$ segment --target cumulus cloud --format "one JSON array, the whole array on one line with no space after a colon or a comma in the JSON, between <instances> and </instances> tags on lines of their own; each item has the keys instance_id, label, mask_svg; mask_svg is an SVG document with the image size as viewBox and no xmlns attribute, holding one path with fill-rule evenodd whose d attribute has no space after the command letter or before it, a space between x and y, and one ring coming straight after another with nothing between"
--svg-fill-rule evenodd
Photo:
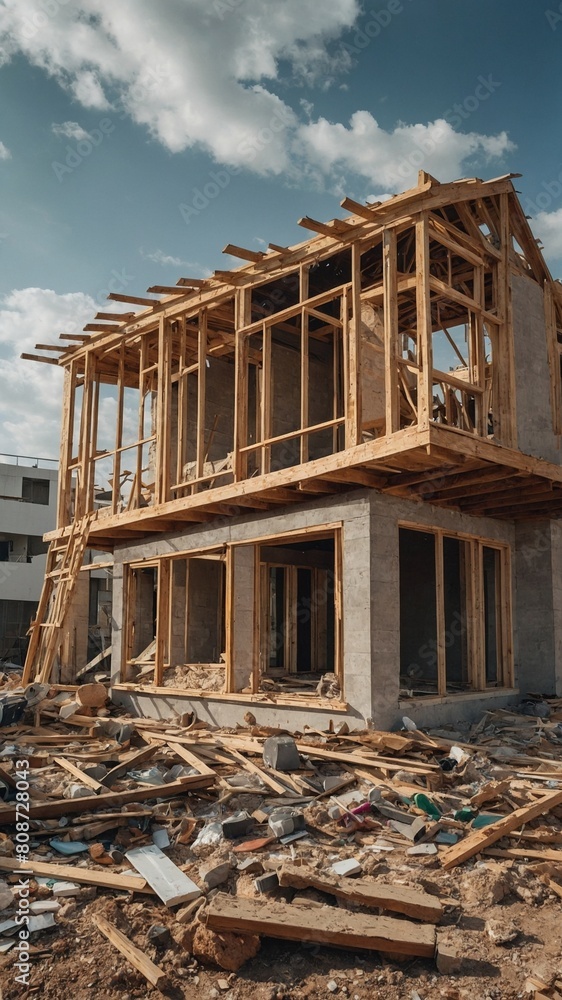
<instances>
[{"instance_id":1,"label":"cumulus cloud","mask_svg":"<svg viewBox=\"0 0 562 1000\"><path fill-rule=\"evenodd\" d=\"M12 155L9 149L5 145L4 143L0 141L0 160L6 160L10 159Z\"/></svg>"},{"instance_id":2,"label":"cumulus cloud","mask_svg":"<svg viewBox=\"0 0 562 1000\"><path fill-rule=\"evenodd\" d=\"M515 148L504 131L497 136L481 135L475 132L458 134L444 118L425 124L400 124L392 131L383 130L369 111L357 111L351 118L348 127L340 123L330 123L324 117L298 128L297 142L305 151L307 162L321 174L331 176L337 182L354 173L366 179L380 191L401 190L415 184L420 167L441 179L459 178L463 172L463 164L476 155L482 160L490 160L502 156Z\"/></svg>"},{"instance_id":3,"label":"cumulus cloud","mask_svg":"<svg viewBox=\"0 0 562 1000\"><path fill-rule=\"evenodd\" d=\"M544 254L547 258L551 258L557 260L562 260L562 207L557 210L552 212L544 211L539 212L531 224L536 237L540 238L544 247Z\"/></svg>"},{"instance_id":4,"label":"cumulus cloud","mask_svg":"<svg viewBox=\"0 0 562 1000\"><path fill-rule=\"evenodd\" d=\"M198 269L200 266L173 255L167 254L160 249L153 251L146 251L141 248L140 253L143 258L161 266L180 267L187 267L191 269Z\"/></svg>"},{"instance_id":5,"label":"cumulus cloud","mask_svg":"<svg viewBox=\"0 0 562 1000\"><path fill-rule=\"evenodd\" d=\"M314 118L312 104L299 101L295 111L284 98L287 81L325 87L340 79L350 66L349 46L342 43L342 34L354 26L361 13L360 0L335 0L330 4L319 4L317 0L288 0L264 5L263 0L161 0L156 6L149 0L81 0L80 5L63 0L4 0L0 7L0 49L4 61L19 53L56 79L82 106L128 116L174 154L192 147L206 151L218 163L271 175L329 185L336 190L345 185L348 176L357 177L387 191L408 185L418 169L408 160L427 142L436 142L436 149L424 157L424 166L446 180L463 173L466 158L499 158L512 147L504 132L494 136L458 133L446 122L400 126L385 132L367 111L357 111L348 126Z\"/></svg>"},{"instance_id":6,"label":"cumulus cloud","mask_svg":"<svg viewBox=\"0 0 562 1000\"><path fill-rule=\"evenodd\" d=\"M36 343L55 343L59 333L79 333L93 315L96 305L90 296L80 293L57 294L53 290L37 288L24 288L0 297L0 376L2 387L0 398L0 447L9 453L52 458L58 456L60 433L60 418L62 403L62 371L55 366L25 361L20 358L20 352L33 352Z\"/></svg>"},{"instance_id":7,"label":"cumulus cloud","mask_svg":"<svg viewBox=\"0 0 562 1000\"><path fill-rule=\"evenodd\" d=\"M67 121L59 124L53 123L50 129L57 138L65 138L77 141L83 140L89 138L89 133L76 122L71 121Z\"/></svg>"}]
</instances>

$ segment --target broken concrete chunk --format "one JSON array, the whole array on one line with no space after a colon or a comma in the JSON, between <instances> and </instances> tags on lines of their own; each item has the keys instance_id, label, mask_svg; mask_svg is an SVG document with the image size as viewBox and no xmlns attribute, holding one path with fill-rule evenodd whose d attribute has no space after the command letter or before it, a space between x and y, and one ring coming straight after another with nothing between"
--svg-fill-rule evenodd
<instances>
[{"instance_id":1,"label":"broken concrete chunk","mask_svg":"<svg viewBox=\"0 0 562 1000\"><path fill-rule=\"evenodd\" d=\"M271 814L268 825L271 832L275 837L280 838L305 829L305 819L303 814L299 811L278 809Z\"/></svg>"},{"instance_id":2,"label":"broken concrete chunk","mask_svg":"<svg viewBox=\"0 0 562 1000\"><path fill-rule=\"evenodd\" d=\"M261 893L268 893L279 887L279 880L277 875L274 871L263 875L254 880L254 885L257 891Z\"/></svg>"},{"instance_id":3,"label":"broken concrete chunk","mask_svg":"<svg viewBox=\"0 0 562 1000\"><path fill-rule=\"evenodd\" d=\"M236 839L246 835L253 829L254 823L253 819L245 810L228 818L222 822L222 834L228 839Z\"/></svg>"},{"instance_id":4,"label":"broken concrete chunk","mask_svg":"<svg viewBox=\"0 0 562 1000\"><path fill-rule=\"evenodd\" d=\"M280 771L291 771L300 769L301 764L300 757L295 740L289 736L275 736L265 740L263 748L263 760L265 765Z\"/></svg>"},{"instance_id":5,"label":"broken concrete chunk","mask_svg":"<svg viewBox=\"0 0 562 1000\"><path fill-rule=\"evenodd\" d=\"M351 858L352 859L347 859L334 863L331 867L332 872L336 875L341 876L351 876L360 874L362 870L361 864L355 859Z\"/></svg>"},{"instance_id":6,"label":"broken concrete chunk","mask_svg":"<svg viewBox=\"0 0 562 1000\"><path fill-rule=\"evenodd\" d=\"M204 868L200 872L202 878L206 886L210 889L214 888L227 880L231 871L231 865L229 861L220 864Z\"/></svg>"},{"instance_id":7,"label":"broken concrete chunk","mask_svg":"<svg viewBox=\"0 0 562 1000\"><path fill-rule=\"evenodd\" d=\"M426 831L426 826L423 818L418 817L411 823L398 822L394 820L389 821L390 828L415 843L425 835Z\"/></svg>"},{"instance_id":8,"label":"broken concrete chunk","mask_svg":"<svg viewBox=\"0 0 562 1000\"><path fill-rule=\"evenodd\" d=\"M263 870L263 863L258 859L250 857L238 863L237 870L242 874L262 874Z\"/></svg>"},{"instance_id":9,"label":"broken concrete chunk","mask_svg":"<svg viewBox=\"0 0 562 1000\"><path fill-rule=\"evenodd\" d=\"M441 975L450 975L460 973L462 966L462 957L449 945L445 943L438 944L436 956L436 965L438 970Z\"/></svg>"},{"instance_id":10,"label":"broken concrete chunk","mask_svg":"<svg viewBox=\"0 0 562 1000\"><path fill-rule=\"evenodd\" d=\"M406 852L407 855L415 856L420 855L434 855L438 853L436 845L432 843L425 843L423 844L419 844L407 849Z\"/></svg>"}]
</instances>

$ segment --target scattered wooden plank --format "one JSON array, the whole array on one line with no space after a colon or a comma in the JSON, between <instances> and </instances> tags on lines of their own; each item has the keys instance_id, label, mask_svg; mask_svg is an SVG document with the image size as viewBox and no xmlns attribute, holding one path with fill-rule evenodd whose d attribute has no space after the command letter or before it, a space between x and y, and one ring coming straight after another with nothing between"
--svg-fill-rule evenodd
<instances>
[{"instance_id":1,"label":"scattered wooden plank","mask_svg":"<svg viewBox=\"0 0 562 1000\"><path fill-rule=\"evenodd\" d=\"M82 884L154 894L152 889L143 878L127 875L112 871L84 868L73 865L68 865L44 862L33 859L21 862L14 858L0 857L0 871L11 872L28 872L32 874L64 881L72 881Z\"/></svg>"},{"instance_id":2,"label":"scattered wooden plank","mask_svg":"<svg viewBox=\"0 0 562 1000\"><path fill-rule=\"evenodd\" d=\"M183 872L154 844L133 849L124 854L127 859L153 889L165 905L171 907L197 898L202 894L202 890Z\"/></svg>"},{"instance_id":3,"label":"scattered wooden plank","mask_svg":"<svg viewBox=\"0 0 562 1000\"><path fill-rule=\"evenodd\" d=\"M104 786L109 787L115 780L123 775L138 764L152 758L161 744L155 742L136 751L131 752L103 777L102 782Z\"/></svg>"},{"instance_id":4,"label":"scattered wooden plank","mask_svg":"<svg viewBox=\"0 0 562 1000\"><path fill-rule=\"evenodd\" d=\"M168 991L169 981L163 970L156 965L141 951L132 944L119 930L102 916L94 915L93 922L100 932L116 947L132 966L144 976L151 985L163 992Z\"/></svg>"},{"instance_id":5,"label":"scattered wooden plank","mask_svg":"<svg viewBox=\"0 0 562 1000\"><path fill-rule=\"evenodd\" d=\"M9 787L13 789L17 788L17 779L12 774L2 767L0 767L0 782L2 782Z\"/></svg>"},{"instance_id":6,"label":"scattered wooden plank","mask_svg":"<svg viewBox=\"0 0 562 1000\"><path fill-rule=\"evenodd\" d=\"M108 792L102 796L95 795L82 797L77 799L57 799L30 806L27 817L32 819L53 818L72 813L79 813L107 807L117 807L129 802L142 801L147 799L168 798L187 793L188 791L206 788L212 784L214 779L209 776L196 776L185 777L163 785L155 786L144 786L123 792ZM15 806L0 808L0 829L7 825L15 823L17 811Z\"/></svg>"},{"instance_id":7,"label":"scattered wooden plank","mask_svg":"<svg viewBox=\"0 0 562 1000\"><path fill-rule=\"evenodd\" d=\"M107 657L112 655L112 646L110 645L98 654L76 673L76 678L79 679L103 661Z\"/></svg>"},{"instance_id":8,"label":"scattered wooden plank","mask_svg":"<svg viewBox=\"0 0 562 1000\"><path fill-rule=\"evenodd\" d=\"M288 791L287 786L278 781L274 778L266 771L255 764L236 749L230 746L224 748L247 770L255 774L269 787L278 795L286 795Z\"/></svg>"},{"instance_id":9,"label":"scattered wooden plank","mask_svg":"<svg viewBox=\"0 0 562 1000\"><path fill-rule=\"evenodd\" d=\"M202 920L211 930L258 934L281 939L313 942L351 949L365 949L430 958L434 956L436 944L436 933L434 925L420 925L404 919L366 915L331 907L313 908L278 902L236 898L219 892L206 907Z\"/></svg>"},{"instance_id":10,"label":"scattered wooden plank","mask_svg":"<svg viewBox=\"0 0 562 1000\"><path fill-rule=\"evenodd\" d=\"M518 809L482 830L475 831L445 852L441 858L443 866L447 870L467 860L497 841L507 834L533 819L543 815L562 803L562 791L558 790L545 795L530 805Z\"/></svg>"},{"instance_id":11,"label":"scattered wooden plank","mask_svg":"<svg viewBox=\"0 0 562 1000\"><path fill-rule=\"evenodd\" d=\"M203 775L215 775L214 770L201 760L197 755L193 753L180 743L176 742L167 742L168 747L176 754L183 759L185 763L195 768ZM147 737L150 739L154 739L154 737Z\"/></svg>"},{"instance_id":12,"label":"scattered wooden plank","mask_svg":"<svg viewBox=\"0 0 562 1000\"><path fill-rule=\"evenodd\" d=\"M482 852L489 856L516 859L525 858L531 860L562 862L562 851L555 850L546 848L541 850L518 848L501 849L497 848L487 848Z\"/></svg>"},{"instance_id":13,"label":"scattered wooden plank","mask_svg":"<svg viewBox=\"0 0 562 1000\"><path fill-rule=\"evenodd\" d=\"M403 886L395 886L363 879L352 879L320 874L308 868L285 863L277 873L281 886L287 886L298 889L311 887L349 901L366 906L379 907L394 912L400 913L415 919L436 923L442 918L443 908L438 898L426 892Z\"/></svg>"},{"instance_id":14,"label":"scattered wooden plank","mask_svg":"<svg viewBox=\"0 0 562 1000\"><path fill-rule=\"evenodd\" d=\"M83 784L91 788L98 793L102 792L107 794L107 788L97 780L88 775L76 765L69 761L63 757L54 757L54 763L66 770L74 777Z\"/></svg>"}]
</instances>

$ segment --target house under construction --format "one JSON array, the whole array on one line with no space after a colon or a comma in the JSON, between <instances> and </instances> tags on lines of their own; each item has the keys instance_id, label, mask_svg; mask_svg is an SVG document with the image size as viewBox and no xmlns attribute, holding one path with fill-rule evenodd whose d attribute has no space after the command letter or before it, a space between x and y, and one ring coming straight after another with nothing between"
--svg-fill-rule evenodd
<instances>
[{"instance_id":1,"label":"house under construction","mask_svg":"<svg viewBox=\"0 0 562 1000\"><path fill-rule=\"evenodd\" d=\"M427 725L475 715L487 707L501 707L528 691L562 695L562 390L562 285L553 281L518 200L511 175L488 181L466 179L443 185L421 172L417 187L374 206L343 200L350 216L323 224L307 217L299 223L316 235L299 245L254 252L230 245L224 250L246 262L239 268L149 289L150 298L115 293L108 298L131 304L131 312L100 312L81 335L69 336L40 360L65 367L57 529L51 533L46 580L27 656L25 679L71 678L65 658L69 630L87 626L81 570L85 549L102 550L113 563L112 699L143 715L164 718L193 709L210 724L232 725L250 709L260 723L324 728L331 719L390 728L406 713Z\"/></svg>"}]
</instances>

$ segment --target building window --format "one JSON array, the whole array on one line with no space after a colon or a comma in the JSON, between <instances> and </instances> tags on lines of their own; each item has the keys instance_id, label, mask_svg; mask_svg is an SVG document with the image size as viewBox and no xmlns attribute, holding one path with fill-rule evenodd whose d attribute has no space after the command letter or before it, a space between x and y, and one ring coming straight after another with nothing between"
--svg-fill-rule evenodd
<instances>
[{"instance_id":1,"label":"building window","mask_svg":"<svg viewBox=\"0 0 562 1000\"><path fill-rule=\"evenodd\" d=\"M22 484L22 500L36 504L45 505L49 505L49 492L50 484L49 480L45 480L23 477Z\"/></svg>"},{"instance_id":2,"label":"building window","mask_svg":"<svg viewBox=\"0 0 562 1000\"><path fill-rule=\"evenodd\" d=\"M400 575L400 663L402 696L436 695L442 696L497 687L513 686L511 630L510 557L508 546L476 537L449 534L440 530L409 527L400 527L399 544Z\"/></svg>"}]
</instances>

